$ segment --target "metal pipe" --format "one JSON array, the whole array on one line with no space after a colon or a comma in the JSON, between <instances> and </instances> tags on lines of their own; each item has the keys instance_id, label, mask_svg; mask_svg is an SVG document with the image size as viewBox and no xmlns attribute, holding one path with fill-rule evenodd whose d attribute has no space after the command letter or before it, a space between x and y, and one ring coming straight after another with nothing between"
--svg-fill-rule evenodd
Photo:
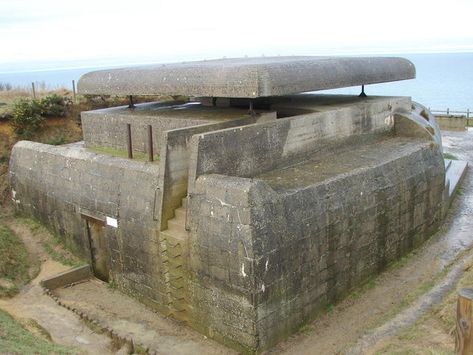
<instances>
[{"instance_id":1,"label":"metal pipe","mask_svg":"<svg viewBox=\"0 0 473 355\"><path fill-rule=\"evenodd\" d=\"M359 96L360 97L367 97L367 95L365 93L364 89L364 85L362 85L362 91Z\"/></svg>"},{"instance_id":2,"label":"metal pipe","mask_svg":"<svg viewBox=\"0 0 473 355\"><path fill-rule=\"evenodd\" d=\"M255 115L253 103L253 101L251 98L249 101L249 113L251 117L254 117Z\"/></svg>"},{"instance_id":3,"label":"metal pipe","mask_svg":"<svg viewBox=\"0 0 473 355\"><path fill-rule=\"evenodd\" d=\"M153 147L152 126L150 125L148 125L148 158L150 162L153 162L154 158Z\"/></svg>"},{"instance_id":4,"label":"metal pipe","mask_svg":"<svg viewBox=\"0 0 473 355\"><path fill-rule=\"evenodd\" d=\"M133 100L133 96L131 95L129 95L129 103L128 108L132 109L136 107L135 106Z\"/></svg>"},{"instance_id":5,"label":"metal pipe","mask_svg":"<svg viewBox=\"0 0 473 355\"><path fill-rule=\"evenodd\" d=\"M129 159L133 159L132 145L131 128L131 124L127 124L127 145L128 157Z\"/></svg>"}]
</instances>

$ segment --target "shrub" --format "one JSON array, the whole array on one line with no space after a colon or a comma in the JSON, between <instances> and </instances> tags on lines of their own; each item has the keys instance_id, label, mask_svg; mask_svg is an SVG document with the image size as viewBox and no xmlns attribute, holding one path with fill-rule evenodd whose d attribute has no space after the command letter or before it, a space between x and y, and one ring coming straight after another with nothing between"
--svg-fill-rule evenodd
<instances>
[{"instance_id":1,"label":"shrub","mask_svg":"<svg viewBox=\"0 0 473 355\"><path fill-rule=\"evenodd\" d=\"M42 116L42 109L40 104L37 100L21 99L15 103L13 109L12 116L10 121L15 133L19 136L25 138L31 137L34 132L41 128L45 120Z\"/></svg>"},{"instance_id":2,"label":"shrub","mask_svg":"<svg viewBox=\"0 0 473 355\"><path fill-rule=\"evenodd\" d=\"M45 117L63 117L67 114L68 110L72 103L71 99L66 97L57 95L58 94L55 94L44 97L46 98L41 99L39 103L41 107L42 112L40 113Z\"/></svg>"}]
</instances>

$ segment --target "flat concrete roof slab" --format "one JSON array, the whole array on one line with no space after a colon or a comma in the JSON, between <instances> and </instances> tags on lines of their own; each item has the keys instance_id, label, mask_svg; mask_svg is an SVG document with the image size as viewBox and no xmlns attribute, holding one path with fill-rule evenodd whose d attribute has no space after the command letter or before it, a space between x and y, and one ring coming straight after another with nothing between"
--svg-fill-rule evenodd
<instances>
[{"instance_id":1,"label":"flat concrete roof slab","mask_svg":"<svg viewBox=\"0 0 473 355\"><path fill-rule=\"evenodd\" d=\"M82 76L78 84L79 94L106 95L180 95L198 97L216 97L251 98L286 95L304 92L396 81L415 78L415 66L409 61L403 58L387 57L270 57L227 59L152 65L94 71Z\"/></svg>"}]
</instances>

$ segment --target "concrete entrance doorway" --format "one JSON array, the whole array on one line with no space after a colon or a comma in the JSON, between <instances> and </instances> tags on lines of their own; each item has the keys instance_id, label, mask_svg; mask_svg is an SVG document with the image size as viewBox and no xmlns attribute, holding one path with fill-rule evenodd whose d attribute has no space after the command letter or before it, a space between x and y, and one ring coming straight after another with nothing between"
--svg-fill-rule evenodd
<instances>
[{"instance_id":1,"label":"concrete entrance doorway","mask_svg":"<svg viewBox=\"0 0 473 355\"><path fill-rule=\"evenodd\" d=\"M105 233L105 223L101 220L88 216L83 216L86 222L87 235L91 254L91 265L95 276L103 281L108 282L109 280L109 253Z\"/></svg>"}]
</instances>

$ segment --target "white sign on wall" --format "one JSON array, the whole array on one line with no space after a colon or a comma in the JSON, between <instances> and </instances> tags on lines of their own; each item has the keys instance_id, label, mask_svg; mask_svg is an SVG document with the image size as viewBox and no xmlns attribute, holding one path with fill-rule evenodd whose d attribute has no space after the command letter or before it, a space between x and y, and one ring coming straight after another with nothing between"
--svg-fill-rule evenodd
<instances>
[{"instance_id":1,"label":"white sign on wall","mask_svg":"<svg viewBox=\"0 0 473 355\"><path fill-rule=\"evenodd\" d=\"M118 227L118 220L114 218L110 217L107 216L106 219L106 224L109 226L116 228Z\"/></svg>"}]
</instances>

